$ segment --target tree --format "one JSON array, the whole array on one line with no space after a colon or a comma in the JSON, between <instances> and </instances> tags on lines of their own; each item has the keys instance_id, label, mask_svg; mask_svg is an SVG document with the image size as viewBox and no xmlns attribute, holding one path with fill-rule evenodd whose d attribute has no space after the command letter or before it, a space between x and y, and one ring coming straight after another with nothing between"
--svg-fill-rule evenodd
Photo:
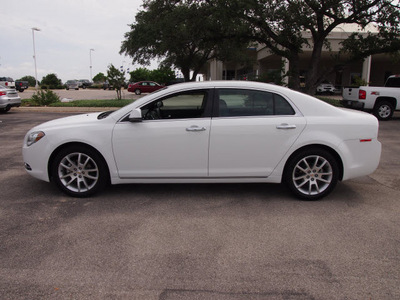
<instances>
[{"instance_id":1,"label":"tree","mask_svg":"<svg viewBox=\"0 0 400 300\"><path fill-rule=\"evenodd\" d=\"M99 73L93 77L93 82L98 83L102 83L106 81L107 79L108 78L104 75L105 74L101 72Z\"/></svg>"},{"instance_id":2,"label":"tree","mask_svg":"<svg viewBox=\"0 0 400 300\"><path fill-rule=\"evenodd\" d=\"M376 46L382 45L381 39L399 37L399 16L398 1L386 0L365 0L361 1L345 0L327 0L323 1L309 0L294 1L290 0L214 0L221 9L229 9L232 16L244 20L252 30L251 36L255 41L265 44L271 51L280 56L287 58L289 62L289 86L295 89L300 89L299 70L299 60L303 47L310 47L312 51L311 63L306 80L306 88L308 93L313 93L316 87L322 80L324 76L330 69L319 73L322 50L327 44L327 37L334 29L343 24L352 24L357 25L364 30L368 25L376 24L381 34L375 37ZM308 43L303 34L305 31L311 34L312 43ZM384 52L388 48L376 47L376 51Z\"/></svg>"},{"instance_id":3,"label":"tree","mask_svg":"<svg viewBox=\"0 0 400 300\"><path fill-rule=\"evenodd\" d=\"M176 78L175 73L172 69L168 67L163 66L151 71L150 74L150 80L157 82L161 84L166 84L175 80Z\"/></svg>"},{"instance_id":4,"label":"tree","mask_svg":"<svg viewBox=\"0 0 400 300\"><path fill-rule=\"evenodd\" d=\"M139 68L131 72L130 73L130 81L133 82L137 82L141 81L150 80L150 75L151 71L146 68Z\"/></svg>"},{"instance_id":5,"label":"tree","mask_svg":"<svg viewBox=\"0 0 400 300\"><path fill-rule=\"evenodd\" d=\"M27 81L29 86L34 87L36 85L36 81L35 77L31 76L27 75L29 76L25 76L17 80L22 81Z\"/></svg>"},{"instance_id":6,"label":"tree","mask_svg":"<svg viewBox=\"0 0 400 300\"><path fill-rule=\"evenodd\" d=\"M122 99L121 90L124 85L125 81L125 71L122 69L120 70L114 67L113 64L110 64L107 71L107 79L111 87L112 86L116 91L117 95L117 99Z\"/></svg>"},{"instance_id":7,"label":"tree","mask_svg":"<svg viewBox=\"0 0 400 300\"><path fill-rule=\"evenodd\" d=\"M174 66L180 69L186 81L195 80L197 76L208 60L215 58L229 58L226 54L239 53L247 47L247 43L237 39L238 35L232 35L232 27L238 27L239 22L233 22L231 18L220 13L217 6L211 5L209 1L193 0L145 0L143 6L143 10L137 14L135 23L130 25L131 30L125 34L125 39L122 43L121 52L132 57L133 62L144 65L148 65L152 59L163 59L163 66ZM227 52L226 48L232 50Z\"/></svg>"},{"instance_id":8,"label":"tree","mask_svg":"<svg viewBox=\"0 0 400 300\"><path fill-rule=\"evenodd\" d=\"M143 81L147 80L154 81L161 84L165 84L172 81L176 79L175 73L173 70L167 67L160 67L160 68L153 70L149 70L146 68L139 68L131 72L130 73L130 81L133 82Z\"/></svg>"},{"instance_id":9,"label":"tree","mask_svg":"<svg viewBox=\"0 0 400 300\"><path fill-rule=\"evenodd\" d=\"M58 79L57 75L53 73L52 73L43 77L43 78L41 82L41 86L44 87L51 89L55 89L63 87L62 86L62 84L61 79Z\"/></svg>"}]
</instances>

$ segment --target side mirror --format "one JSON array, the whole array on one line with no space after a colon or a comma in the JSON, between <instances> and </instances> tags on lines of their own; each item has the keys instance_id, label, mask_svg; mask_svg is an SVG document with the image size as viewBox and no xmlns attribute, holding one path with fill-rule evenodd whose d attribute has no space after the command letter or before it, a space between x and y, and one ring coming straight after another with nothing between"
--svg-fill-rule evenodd
<instances>
[{"instance_id":1,"label":"side mirror","mask_svg":"<svg viewBox=\"0 0 400 300\"><path fill-rule=\"evenodd\" d=\"M138 109L134 109L130 114L129 117L129 121L132 122L142 122L143 118L142 120L142 114L141 109L137 108Z\"/></svg>"}]
</instances>

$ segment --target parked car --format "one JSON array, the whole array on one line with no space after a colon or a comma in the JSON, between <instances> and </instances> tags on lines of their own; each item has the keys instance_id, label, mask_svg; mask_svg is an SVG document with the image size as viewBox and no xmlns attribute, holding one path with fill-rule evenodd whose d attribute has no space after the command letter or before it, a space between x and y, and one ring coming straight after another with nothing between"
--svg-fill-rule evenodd
<instances>
[{"instance_id":1,"label":"parked car","mask_svg":"<svg viewBox=\"0 0 400 300\"><path fill-rule=\"evenodd\" d=\"M19 92L23 92L24 90L29 88L29 84L28 81L17 81L19 80L15 81L15 87Z\"/></svg>"},{"instance_id":2,"label":"parked car","mask_svg":"<svg viewBox=\"0 0 400 300\"><path fill-rule=\"evenodd\" d=\"M92 86L92 82L88 81L90 80L84 79L82 79L78 81L79 87L85 89L88 87Z\"/></svg>"},{"instance_id":3,"label":"parked car","mask_svg":"<svg viewBox=\"0 0 400 300\"><path fill-rule=\"evenodd\" d=\"M79 90L79 82L76 80L68 80L65 84L66 90L72 89Z\"/></svg>"},{"instance_id":4,"label":"parked car","mask_svg":"<svg viewBox=\"0 0 400 300\"><path fill-rule=\"evenodd\" d=\"M0 77L0 85L4 86L8 88L15 88L15 84L14 80L10 77Z\"/></svg>"},{"instance_id":5,"label":"parked car","mask_svg":"<svg viewBox=\"0 0 400 300\"><path fill-rule=\"evenodd\" d=\"M128 89L129 92L133 92L137 95L139 95L142 93L151 93L157 90L164 88L164 86L152 81L140 81L140 82L129 84Z\"/></svg>"},{"instance_id":6,"label":"parked car","mask_svg":"<svg viewBox=\"0 0 400 300\"><path fill-rule=\"evenodd\" d=\"M106 80L103 84L103 89L106 90L107 89L112 90L113 88L113 86L107 81Z\"/></svg>"},{"instance_id":7,"label":"parked car","mask_svg":"<svg viewBox=\"0 0 400 300\"><path fill-rule=\"evenodd\" d=\"M330 94L334 94L335 92L339 92L339 90L337 90L333 84L327 81L323 81L320 85L317 86L317 94L323 94L325 93Z\"/></svg>"},{"instance_id":8,"label":"parked car","mask_svg":"<svg viewBox=\"0 0 400 300\"><path fill-rule=\"evenodd\" d=\"M309 200L316 200L329 194L340 180L345 180L370 174L378 167L382 147L378 139L378 119L367 113L335 107L313 97L279 86L247 81L207 81L177 84L141 98L116 111L78 115L52 121L36 126L26 134L23 144L23 157L27 172L38 179L54 182L62 191L71 196L84 197L97 192L109 182L113 184L132 183L223 183L254 182L277 183L284 182L297 197Z\"/></svg>"},{"instance_id":9,"label":"parked car","mask_svg":"<svg viewBox=\"0 0 400 300\"><path fill-rule=\"evenodd\" d=\"M105 81L103 84L103 88L104 90L108 89L110 90L114 89L114 86L110 83L108 82L110 81ZM123 85L121 86L126 89L127 88L128 88L129 83L128 81L124 81Z\"/></svg>"},{"instance_id":10,"label":"parked car","mask_svg":"<svg viewBox=\"0 0 400 300\"><path fill-rule=\"evenodd\" d=\"M400 110L400 75L391 75L387 80L384 87L362 86L358 88L352 87L348 87L344 88L342 94L343 98L342 102L343 106L372 112L378 119L383 121L391 119L395 110Z\"/></svg>"},{"instance_id":11,"label":"parked car","mask_svg":"<svg viewBox=\"0 0 400 300\"><path fill-rule=\"evenodd\" d=\"M5 85L0 85L0 111L7 112L13 107L19 107L21 104L21 99L18 95L18 93L14 88L10 88L3 86Z\"/></svg>"}]
</instances>

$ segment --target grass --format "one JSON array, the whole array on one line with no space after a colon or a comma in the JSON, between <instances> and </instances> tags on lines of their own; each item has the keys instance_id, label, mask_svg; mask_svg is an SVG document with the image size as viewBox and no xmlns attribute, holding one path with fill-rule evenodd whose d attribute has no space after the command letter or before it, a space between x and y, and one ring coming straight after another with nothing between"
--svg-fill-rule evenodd
<instances>
[{"instance_id":1,"label":"grass","mask_svg":"<svg viewBox=\"0 0 400 300\"><path fill-rule=\"evenodd\" d=\"M135 100L129 99L120 99L122 100L115 99L111 99L109 100L77 100L69 102L61 102L53 103L48 106L53 107L114 107L119 108L117 107L122 107L133 102ZM22 106L37 106L29 99L25 99L23 100L22 101Z\"/></svg>"},{"instance_id":2,"label":"grass","mask_svg":"<svg viewBox=\"0 0 400 300\"><path fill-rule=\"evenodd\" d=\"M340 101L336 99L328 98L330 97L324 97L319 96L315 97L334 106L339 107L343 107Z\"/></svg>"}]
</instances>

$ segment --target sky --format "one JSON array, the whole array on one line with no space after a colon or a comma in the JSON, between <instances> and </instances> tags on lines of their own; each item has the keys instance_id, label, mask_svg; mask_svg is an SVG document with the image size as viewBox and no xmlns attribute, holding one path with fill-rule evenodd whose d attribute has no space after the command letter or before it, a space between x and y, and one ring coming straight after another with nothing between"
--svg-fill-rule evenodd
<instances>
[{"instance_id":1,"label":"sky","mask_svg":"<svg viewBox=\"0 0 400 300\"><path fill-rule=\"evenodd\" d=\"M90 79L90 55L92 62L92 77L101 72L105 74L110 63L117 67L122 66L127 69L133 70L142 66L132 64L132 60L128 57L119 54L121 44L124 39L124 34L130 30L129 24L134 23L136 14L141 8L142 0L19 0L10 1L0 0L8 5L2 5L2 15L0 19L0 76L11 77L15 80L27 75L35 77L35 69L33 55L33 42L32 27L42 30L34 32L38 78L39 82L46 74L55 73L63 83L71 79ZM153 62L151 66L144 66L150 69L158 68L157 62Z\"/></svg>"}]
</instances>

